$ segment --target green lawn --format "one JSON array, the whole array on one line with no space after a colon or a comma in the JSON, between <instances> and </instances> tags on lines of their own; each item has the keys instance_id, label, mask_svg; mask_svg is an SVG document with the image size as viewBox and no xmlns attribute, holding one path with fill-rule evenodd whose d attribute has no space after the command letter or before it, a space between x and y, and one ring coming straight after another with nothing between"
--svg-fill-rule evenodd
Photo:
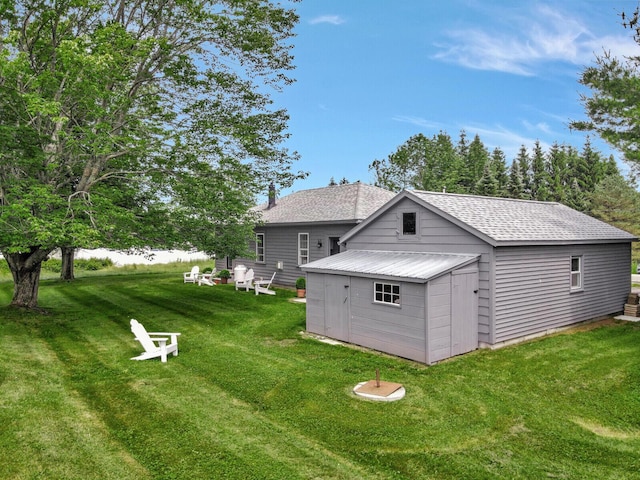
<instances>
[{"instance_id":1,"label":"green lawn","mask_svg":"<svg viewBox=\"0 0 640 480\"><path fill-rule=\"evenodd\" d=\"M295 292L279 290L276 297L235 291L232 286L201 287L183 284L181 273L130 273L123 275L93 276L66 283L46 279L40 286L40 303L50 315L28 314L0 307L0 479L454 479L513 478L610 479L640 478L640 325L620 322L493 351L482 350L430 367L353 348L325 344L299 334L304 328L304 306L288 302ZM132 316L151 330L180 331L180 355L163 364L157 360L129 361L141 351L128 328ZM356 383L374 378L378 368L383 380L403 383L408 393L400 402L380 403L357 399L350 391ZM13 284L0 282L0 305L9 304Z\"/></svg>"}]
</instances>

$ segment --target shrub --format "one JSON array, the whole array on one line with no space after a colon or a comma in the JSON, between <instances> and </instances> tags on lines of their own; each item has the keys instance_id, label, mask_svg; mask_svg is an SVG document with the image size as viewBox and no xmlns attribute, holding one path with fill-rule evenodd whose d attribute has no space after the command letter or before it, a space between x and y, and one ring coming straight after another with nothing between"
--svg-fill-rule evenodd
<instances>
[{"instance_id":1,"label":"shrub","mask_svg":"<svg viewBox=\"0 0 640 480\"><path fill-rule=\"evenodd\" d=\"M231 277L229 270L224 269L219 273L219 277L222 278L227 278L227 279Z\"/></svg>"},{"instance_id":2,"label":"shrub","mask_svg":"<svg viewBox=\"0 0 640 480\"><path fill-rule=\"evenodd\" d=\"M306 289L306 278L304 277L299 277L296 281L296 283L295 284L297 289Z\"/></svg>"}]
</instances>

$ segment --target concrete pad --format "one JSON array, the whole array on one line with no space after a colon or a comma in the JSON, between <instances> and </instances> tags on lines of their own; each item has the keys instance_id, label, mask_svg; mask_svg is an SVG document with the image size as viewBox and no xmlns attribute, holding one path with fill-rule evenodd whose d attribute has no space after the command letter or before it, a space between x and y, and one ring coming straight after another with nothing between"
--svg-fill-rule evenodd
<instances>
[{"instance_id":1,"label":"concrete pad","mask_svg":"<svg viewBox=\"0 0 640 480\"><path fill-rule=\"evenodd\" d=\"M361 382L356 385L353 389L353 393L358 396L366 399L376 401L389 402L396 401L401 399L405 397L406 392L405 388L401 386L392 393L386 396L373 394L371 393L359 392L359 389L370 382Z\"/></svg>"}]
</instances>

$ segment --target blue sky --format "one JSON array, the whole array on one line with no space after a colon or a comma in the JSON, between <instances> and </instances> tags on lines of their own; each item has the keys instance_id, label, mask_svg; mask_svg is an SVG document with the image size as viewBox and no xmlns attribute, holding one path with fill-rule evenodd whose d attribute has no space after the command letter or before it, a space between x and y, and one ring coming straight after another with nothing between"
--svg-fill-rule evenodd
<instances>
[{"instance_id":1,"label":"blue sky","mask_svg":"<svg viewBox=\"0 0 640 480\"><path fill-rule=\"evenodd\" d=\"M545 149L555 141L582 148L585 134L568 130L568 120L585 118L579 94L589 92L577 82L581 71L606 49L619 56L640 53L630 36L621 26L620 11L632 12L637 1L556 0L552 2L468 0L305 0L293 5L300 17L293 42L296 83L274 97L277 106L286 108L290 114L288 147L302 155L295 168L309 172L309 177L280 192L280 196L299 190L326 186L331 178L372 183L374 178L368 167L374 159L384 159L414 134L422 133L429 137L443 130L456 142L464 129L470 141L478 133L489 150L499 146L506 153L509 164L523 143L529 150L538 139ZM604 153L618 155L595 137L592 144Z\"/></svg>"}]
</instances>

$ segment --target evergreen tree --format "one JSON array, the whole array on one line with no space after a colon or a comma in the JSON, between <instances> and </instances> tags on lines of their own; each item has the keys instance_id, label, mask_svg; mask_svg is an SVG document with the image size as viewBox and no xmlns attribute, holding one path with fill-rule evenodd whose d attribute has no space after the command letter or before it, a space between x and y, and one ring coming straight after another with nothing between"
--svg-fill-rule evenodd
<instances>
[{"instance_id":1,"label":"evergreen tree","mask_svg":"<svg viewBox=\"0 0 640 480\"><path fill-rule=\"evenodd\" d=\"M593 192L588 195L591 207L591 215L605 222L615 226L640 237L640 218L638 214L640 210L640 194L633 179L625 179L620 173L604 177L596 186ZM640 242L633 242L632 247L632 256L635 261L640 260Z\"/></svg>"},{"instance_id":2,"label":"evergreen tree","mask_svg":"<svg viewBox=\"0 0 640 480\"><path fill-rule=\"evenodd\" d=\"M489 196L494 197L498 195L499 191L499 185L490 162L486 162L484 166L483 173L480 179L476 182L475 189L474 187L476 195Z\"/></svg>"},{"instance_id":3,"label":"evergreen tree","mask_svg":"<svg viewBox=\"0 0 640 480\"><path fill-rule=\"evenodd\" d=\"M514 160L511 165L509 173L508 193L510 198L521 199L525 199L529 198L528 194L526 191L520 168L521 162Z\"/></svg>"},{"instance_id":4,"label":"evergreen tree","mask_svg":"<svg viewBox=\"0 0 640 480\"><path fill-rule=\"evenodd\" d=\"M484 176L485 167L489 161L489 153L477 133L469 146L468 152L464 166L462 178L463 184L467 186L469 193L476 193L475 190L479 180Z\"/></svg>"},{"instance_id":5,"label":"evergreen tree","mask_svg":"<svg viewBox=\"0 0 640 480\"><path fill-rule=\"evenodd\" d=\"M509 181L508 169L506 163L506 154L497 146L493 151L491 157L490 164L493 170L498 186L497 196L504 197L509 197L508 189Z\"/></svg>"},{"instance_id":6,"label":"evergreen tree","mask_svg":"<svg viewBox=\"0 0 640 480\"><path fill-rule=\"evenodd\" d=\"M523 144L519 151L518 155L514 161L518 163L518 168L520 179L522 186L522 191L519 191L518 195L525 195L513 198L531 198L531 172L530 174L531 165L529 156L526 148ZM512 168L513 170L513 163Z\"/></svg>"},{"instance_id":7,"label":"evergreen tree","mask_svg":"<svg viewBox=\"0 0 640 480\"><path fill-rule=\"evenodd\" d=\"M431 154L434 158L432 159L431 163L438 166L439 177L433 186L433 191L445 191L453 193L467 193L466 188L462 185L461 178L461 173L463 169L463 164L462 159L454 146L451 138L446 132L440 131L432 140L432 145Z\"/></svg>"},{"instance_id":8,"label":"evergreen tree","mask_svg":"<svg viewBox=\"0 0 640 480\"><path fill-rule=\"evenodd\" d=\"M548 153L548 158L547 165L549 178L550 200L564 203L566 191L565 185L567 170L565 150L555 141Z\"/></svg>"},{"instance_id":9,"label":"evergreen tree","mask_svg":"<svg viewBox=\"0 0 640 480\"><path fill-rule=\"evenodd\" d=\"M533 200L546 201L550 199L549 184L549 177L544 153L538 139L534 142L533 155L531 165L532 176L531 179L531 196Z\"/></svg>"}]
</instances>

